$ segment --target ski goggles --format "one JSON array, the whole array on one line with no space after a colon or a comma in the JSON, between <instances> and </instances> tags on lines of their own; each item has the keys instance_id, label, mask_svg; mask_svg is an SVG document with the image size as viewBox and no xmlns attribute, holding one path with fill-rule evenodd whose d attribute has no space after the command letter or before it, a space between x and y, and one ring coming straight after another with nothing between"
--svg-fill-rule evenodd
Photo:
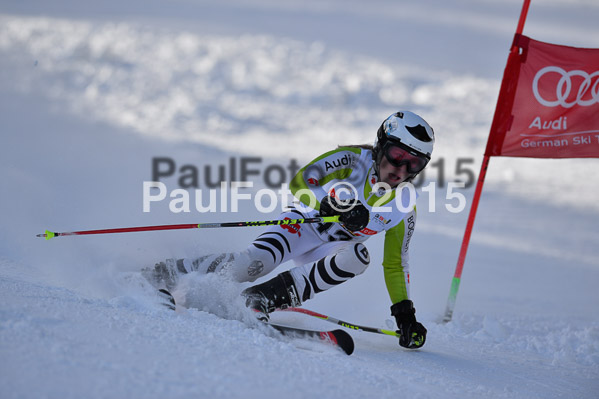
<instances>
[{"instance_id":1,"label":"ski goggles","mask_svg":"<svg viewBox=\"0 0 599 399\"><path fill-rule=\"evenodd\" d=\"M418 174L425 168L429 161L428 158L401 144L397 143L387 143L384 148L384 154L388 162L395 167L399 167L406 165L408 173L413 174Z\"/></svg>"}]
</instances>

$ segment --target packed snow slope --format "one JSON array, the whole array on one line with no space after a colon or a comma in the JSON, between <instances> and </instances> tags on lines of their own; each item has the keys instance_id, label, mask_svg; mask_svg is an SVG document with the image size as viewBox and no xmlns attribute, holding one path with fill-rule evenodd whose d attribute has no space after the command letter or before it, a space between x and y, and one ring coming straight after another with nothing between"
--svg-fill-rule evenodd
<instances>
[{"instance_id":1,"label":"packed snow slope","mask_svg":"<svg viewBox=\"0 0 599 399\"><path fill-rule=\"evenodd\" d=\"M477 173L508 49L522 3L518 1L327 1L173 1L89 2L59 0L0 3L0 161L2 225L0 235L0 398L15 398L313 397L594 398L599 390L599 243L598 160L537 160L493 159L479 210L453 321L440 324L472 196L472 187L458 191L467 199L462 212L450 212L460 201L446 197L449 183L468 177L455 172L458 162ZM260 228L180 231L56 238L46 242L34 235L48 229L57 231L145 225L267 219L276 217L280 209L261 214L252 201L242 201L238 211L197 212L193 201L199 194L190 188L191 212L170 212L168 197L143 212L143 182L151 180L153 157L171 158L178 168L191 164L200 171L199 185L207 202L208 180L217 181L219 166L230 176L232 162L259 156L251 165L260 172L249 177L256 187L243 191L254 195L265 186L266 170L276 170L288 181L290 159L303 163L338 144L371 142L380 120L401 107L420 112L437 130L436 165L427 172L425 183L443 180L438 187L420 191L418 223L411 245L411 286L418 317L429 330L423 350L405 351L390 337L351 331L357 347L352 357L309 341L281 339L259 327L249 318L237 293L248 284L238 285L211 277L188 276L174 294L191 308L174 313L160 306L156 295L139 274L140 269L163 259L242 249L260 232ZM389 302L382 277L382 238L376 237L367 242L372 262L365 274L307 302L304 307L359 324L388 328ZM533 0L525 32L536 39L569 45L599 48L598 5L592 1ZM274 314L279 323L315 328L333 328L332 324L295 314ZM180 188L177 174L163 180L170 191Z\"/></svg>"}]
</instances>

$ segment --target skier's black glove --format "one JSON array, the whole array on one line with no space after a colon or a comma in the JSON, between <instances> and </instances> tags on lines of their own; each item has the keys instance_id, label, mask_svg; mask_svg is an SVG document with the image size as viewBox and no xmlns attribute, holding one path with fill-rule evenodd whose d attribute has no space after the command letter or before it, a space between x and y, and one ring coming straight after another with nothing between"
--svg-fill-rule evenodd
<instances>
[{"instance_id":1,"label":"skier's black glove","mask_svg":"<svg viewBox=\"0 0 599 399\"><path fill-rule=\"evenodd\" d=\"M353 232L361 230L367 226L370 220L369 210L358 200L352 199L344 201L339 201L335 198L330 196L325 196L320 203L320 216L340 216L339 220L347 229Z\"/></svg>"},{"instance_id":2,"label":"skier's black glove","mask_svg":"<svg viewBox=\"0 0 599 399\"><path fill-rule=\"evenodd\" d=\"M404 300L395 304L391 308L391 314L395 317L398 328L398 332L401 336L399 339L399 345L408 348L419 348L424 345L426 338L427 330L422 324L416 321L415 314L415 309L411 300Z\"/></svg>"}]
</instances>

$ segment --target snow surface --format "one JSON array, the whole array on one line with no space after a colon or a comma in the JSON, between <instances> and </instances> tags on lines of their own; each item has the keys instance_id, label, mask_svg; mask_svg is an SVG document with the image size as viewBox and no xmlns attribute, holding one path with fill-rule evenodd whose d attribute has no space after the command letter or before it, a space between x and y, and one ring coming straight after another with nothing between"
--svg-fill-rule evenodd
<instances>
[{"instance_id":1,"label":"snow surface","mask_svg":"<svg viewBox=\"0 0 599 399\"><path fill-rule=\"evenodd\" d=\"M138 274L141 268L166 258L242 249L260 232L260 228L162 232L59 238L46 242L34 236L48 228L57 231L143 225L266 219L279 213L261 214L248 202L237 213L170 213L167 202L153 204L151 213L142 213L142 181L151 179L151 159L162 155L197 167L227 165L230 157L261 156L261 169L271 164L287 165L291 157L302 163L341 143L371 142L380 120L400 107L418 111L434 126L438 137L435 156L446 160L445 181L454 181L456 159L473 157L475 170L479 167L508 50L521 6L521 1L327 1L168 1L93 2L60 0L0 3L0 159L2 226L0 238L0 398L251 397L324 397L595 398L599 392L599 243L598 160L492 159L452 322L440 324L473 190L463 190L469 206L461 213L448 213L445 187L420 195L418 226L411 246L412 294L419 318L429 330L426 347L418 351L402 350L393 338L351 331L357 347L352 357L315 343L274 338L250 322L237 294L245 286L190 275L175 295L195 308L174 314L157 305L158 298ZM382 239L368 241L372 264L365 274L306 303L306 307L354 323L388 328L389 303L382 276ZM598 5L595 1L533 0L524 32L536 39L574 46L599 47ZM277 321L314 328L332 328L329 323L294 314L274 314ZM178 188L176 177L166 180L169 189ZM264 185L260 176L254 180L257 189ZM437 206L427 210L431 197Z\"/></svg>"}]
</instances>

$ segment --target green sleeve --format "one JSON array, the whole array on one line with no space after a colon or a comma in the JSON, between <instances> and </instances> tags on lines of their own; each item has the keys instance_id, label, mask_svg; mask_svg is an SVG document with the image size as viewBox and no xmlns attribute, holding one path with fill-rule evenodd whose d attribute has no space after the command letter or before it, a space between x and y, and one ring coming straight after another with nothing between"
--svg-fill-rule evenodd
<instances>
[{"instance_id":1,"label":"green sleeve","mask_svg":"<svg viewBox=\"0 0 599 399\"><path fill-rule=\"evenodd\" d=\"M328 194L322 186L333 180L342 180L348 178L351 174L353 170L351 165L342 165L330 167L337 164L334 162L342 157L348 156L354 158L359 156L361 152L361 148L345 147L339 147L320 156L301 168L289 184L289 188L295 198L307 206L316 205L311 207L319 211L320 201Z\"/></svg>"},{"instance_id":2,"label":"green sleeve","mask_svg":"<svg viewBox=\"0 0 599 399\"><path fill-rule=\"evenodd\" d=\"M415 210L397 225L387 231L385 236L383 265L385 282L391 301L393 304L409 298L409 276L408 253L409 243L414 230L416 213Z\"/></svg>"}]
</instances>

